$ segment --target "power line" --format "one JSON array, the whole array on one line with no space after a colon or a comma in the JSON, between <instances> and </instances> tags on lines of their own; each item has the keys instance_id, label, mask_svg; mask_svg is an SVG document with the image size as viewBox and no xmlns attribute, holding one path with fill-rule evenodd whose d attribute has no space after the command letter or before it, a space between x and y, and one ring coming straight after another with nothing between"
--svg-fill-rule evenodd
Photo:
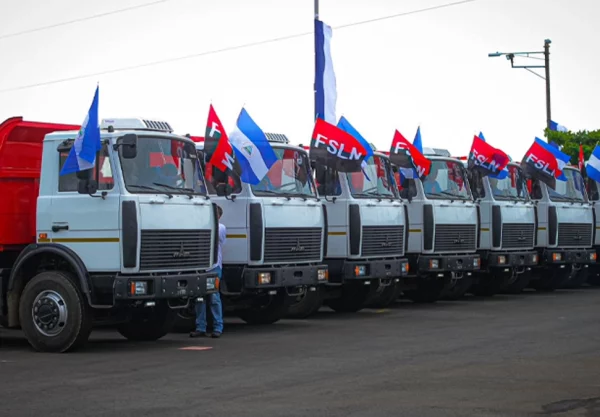
<instances>
[{"instance_id":1,"label":"power line","mask_svg":"<svg viewBox=\"0 0 600 417\"><path fill-rule=\"evenodd\" d=\"M59 27L81 22L100 18L142 8L144 8L167 2L172 0L157 0L157 1L115 10L93 15L45 26L25 30L2 35L0 35L0 40L20 36L26 34L33 33L45 30Z\"/></svg>"},{"instance_id":2,"label":"power line","mask_svg":"<svg viewBox=\"0 0 600 417\"><path fill-rule=\"evenodd\" d=\"M59 79L0 90L0 94L10 92L73 81L77 80L133 70L185 60L242 49L304 37L313 34L313 32L304 32L270 39L211 50L167 59L159 60L118 68ZM475 2L481 0L464 0L401 13L347 24L335 27L334 29L343 29L351 27L414 14ZM170 0L160 0L164 2Z\"/></svg>"}]
</instances>

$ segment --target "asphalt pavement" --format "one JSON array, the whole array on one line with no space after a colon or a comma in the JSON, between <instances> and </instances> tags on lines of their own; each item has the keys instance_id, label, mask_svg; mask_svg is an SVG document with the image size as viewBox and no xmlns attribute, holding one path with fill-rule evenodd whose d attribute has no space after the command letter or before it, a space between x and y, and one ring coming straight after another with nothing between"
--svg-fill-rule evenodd
<instances>
[{"instance_id":1,"label":"asphalt pavement","mask_svg":"<svg viewBox=\"0 0 600 417\"><path fill-rule=\"evenodd\" d=\"M600 289L583 289L546 294L530 293L517 296L497 296L490 299L470 298L460 301L418 306L404 301L386 310L364 310L356 314L342 315L324 309L314 318L306 320L284 320L268 327L250 327L235 319L226 320L225 333L221 339L191 339L185 334L173 334L155 343L130 343L113 331L95 331L86 349L68 354L42 354L33 352L19 333L0 329L0 416L84 417L89 416L204 416L284 417L303 416L407 416L412 417L497 416L571 416L600 417Z\"/></svg>"}]
</instances>

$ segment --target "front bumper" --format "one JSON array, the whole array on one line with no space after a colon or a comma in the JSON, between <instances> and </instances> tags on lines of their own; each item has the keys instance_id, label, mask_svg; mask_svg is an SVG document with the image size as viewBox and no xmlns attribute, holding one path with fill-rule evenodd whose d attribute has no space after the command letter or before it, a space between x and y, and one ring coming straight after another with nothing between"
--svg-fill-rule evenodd
<instances>
[{"instance_id":1,"label":"front bumper","mask_svg":"<svg viewBox=\"0 0 600 417\"><path fill-rule=\"evenodd\" d=\"M243 271L243 283L245 289L270 289L287 287L306 286L314 286L325 283L327 278L327 266L322 264L317 265L298 265L274 267L245 267Z\"/></svg>"},{"instance_id":2,"label":"front bumper","mask_svg":"<svg viewBox=\"0 0 600 417\"><path fill-rule=\"evenodd\" d=\"M407 259L401 258L395 259L356 260L345 260L343 267L343 280L387 279L407 276L409 271L409 263Z\"/></svg>"},{"instance_id":3,"label":"front bumper","mask_svg":"<svg viewBox=\"0 0 600 417\"><path fill-rule=\"evenodd\" d=\"M546 264L552 265L573 264L596 264L597 257L595 249L591 248L587 249L546 249L543 251L542 258Z\"/></svg>"},{"instance_id":4,"label":"front bumper","mask_svg":"<svg viewBox=\"0 0 600 417\"><path fill-rule=\"evenodd\" d=\"M423 273L460 272L469 271L477 271L481 269L481 258L479 254L467 254L465 255L420 255L418 258L418 272Z\"/></svg>"},{"instance_id":5,"label":"front bumper","mask_svg":"<svg viewBox=\"0 0 600 417\"><path fill-rule=\"evenodd\" d=\"M142 300L165 299L195 298L216 292L217 273L212 272L204 273L192 273L176 275L164 275L152 276L148 275L120 276L116 277L114 281L114 296L115 300Z\"/></svg>"},{"instance_id":6,"label":"front bumper","mask_svg":"<svg viewBox=\"0 0 600 417\"><path fill-rule=\"evenodd\" d=\"M489 268L499 268L516 267L520 266L529 267L537 266L539 263L539 256L537 251L507 252L497 251L499 252L490 252L487 254L486 263Z\"/></svg>"}]
</instances>

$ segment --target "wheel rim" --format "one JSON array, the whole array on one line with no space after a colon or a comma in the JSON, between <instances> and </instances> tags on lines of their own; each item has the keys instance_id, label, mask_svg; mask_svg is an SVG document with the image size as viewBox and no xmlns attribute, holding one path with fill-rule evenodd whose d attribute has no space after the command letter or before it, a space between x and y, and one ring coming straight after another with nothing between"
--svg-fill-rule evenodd
<instances>
[{"instance_id":1,"label":"wheel rim","mask_svg":"<svg viewBox=\"0 0 600 417\"><path fill-rule=\"evenodd\" d=\"M33 321L38 331L45 336L50 337L56 336L64 330L67 320L68 309L64 300L60 294L54 291L46 290L37 295L33 303L32 312Z\"/></svg>"}]
</instances>

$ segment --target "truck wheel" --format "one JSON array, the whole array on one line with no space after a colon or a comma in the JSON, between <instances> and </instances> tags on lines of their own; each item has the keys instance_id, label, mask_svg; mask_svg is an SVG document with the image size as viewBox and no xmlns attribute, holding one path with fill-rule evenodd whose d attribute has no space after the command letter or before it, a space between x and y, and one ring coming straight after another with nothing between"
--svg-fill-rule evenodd
<instances>
[{"instance_id":1,"label":"truck wheel","mask_svg":"<svg viewBox=\"0 0 600 417\"><path fill-rule=\"evenodd\" d=\"M176 313L165 303L157 303L156 306L151 308L142 308L144 307L135 308L129 321L119 324L117 329L120 334L129 340L136 341L155 341L165 336L172 329L176 319Z\"/></svg>"},{"instance_id":2,"label":"truck wheel","mask_svg":"<svg viewBox=\"0 0 600 417\"><path fill-rule=\"evenodd\" d=\"M473 284L474 280L472 276L464 276L461 278L456 280L446 287L443 296L442 294L442 299L446 300L455 301L460 299L469 291Z\"/></svg>"},{"instance_id":3,"label":"truck wheel","mask_svg":"<svg viewBox=\"0 0 600 417\"><path fill-rule=\"evenodd\" d=\"M344 284L342 287L342 293L341 297L327 300L325 304L336 312L345 313L355 313L361 310L365 307L365 303L373 290L372 284L367 286L362 283L358 283L356 284Z\"/></svg>"},{"instance_id":4,"label":"truck wheel","mask_svg":"<svg viewBox=\"0 0 600 417\"><path fill-rule=\"evenodd\" d=\"M298 301L290 305L286 316L289 318L298 319L304 319L309 317L318 312L323 303L323 297L321 288L318 288L314 291L305 291Z\"/></svg>"},{"instance_id":5,"label":"truck wheel","mask_svg":"<svg viewBox=\"0 0 600 417\"><path fill-rule=\"evenodd\" d=\"M511 294L519 294L523 292L529 285L531 281L532 277L532 272L531 270L525 271L517 275L517 279L502 289L502 293Z\"/></svg>"},{"instance_id":6,"label":"truck wheel","mask_svg":"<svg viewBox=\"0 0 600 417\"><path fill-rule=\"evenodd\" d=\"M92 327L92 315L84 295L74 283L74 279L70 274L60 271L47 271L37 275L27 283L22 293L19 308L21 327L28 341L35 350L43 352L55 352L60 353L75 349L83 345L88 340Z\"/></svg>"},{"instance_id":7,"label":"truck wheel","mask_svg":"<svg viewBox=\"0 0 600 417\"><path fill-rule=\"evenodd\" d=\"M416 303L433 303L439 300L444 293L446 285L446 280L439 278L429 278L419 277L417 280L417 288L410 290L404 292L405 296L410 300Z\"/></svg>"},{"instance_id":8,"label":"truck wheel","mask_svg":"<svg viewBox=\"0 0 600 417\"><path fill-rule=\"evenodd\" d=\"M570 268L553 268L549 270L542 270L542 276L532 281L530 286L539 292L552 292L559 288L561 288L568 279L571 272Z\"/></svg>"},{"instance_id":9,"label":"truck wheel","mask_svg":"<svg viewBox=\"0 0 600 417\"><path fill-rule=\"evenodd\" d=\"M366 302L365 307L368 308L375 308L379 309L389 307L400 295L401 291L401 287L399 283L393 283L389 285L382 288L378 288L375 294Z\"/></svg>"},{"instance_id":10,"label":"truck wheel","mask_svg":"<svg viewBox=\"0 0 600 417\"><path fill-rule=\"evenodd\" d=\"M578 270L574 270L571 274L569 279L562 288L571 289L576 289L580 287L587 282L589 275L589 268L582 268Z\"/></svg>"},{"instance_id":11,"label":"truck wheel","mask_svg":"<svg viewBox=\"0 0 600 417\"><path fill-rule=\"evenodd\" d=\"M275 295L270 297L269 301L265 304L240 310L236 312L239 317L248 324L255 325L261 325L272 324L278 321L286 315L290 304L290 298L285 292L281 291Z\"/></svg>"}]
</instances>

